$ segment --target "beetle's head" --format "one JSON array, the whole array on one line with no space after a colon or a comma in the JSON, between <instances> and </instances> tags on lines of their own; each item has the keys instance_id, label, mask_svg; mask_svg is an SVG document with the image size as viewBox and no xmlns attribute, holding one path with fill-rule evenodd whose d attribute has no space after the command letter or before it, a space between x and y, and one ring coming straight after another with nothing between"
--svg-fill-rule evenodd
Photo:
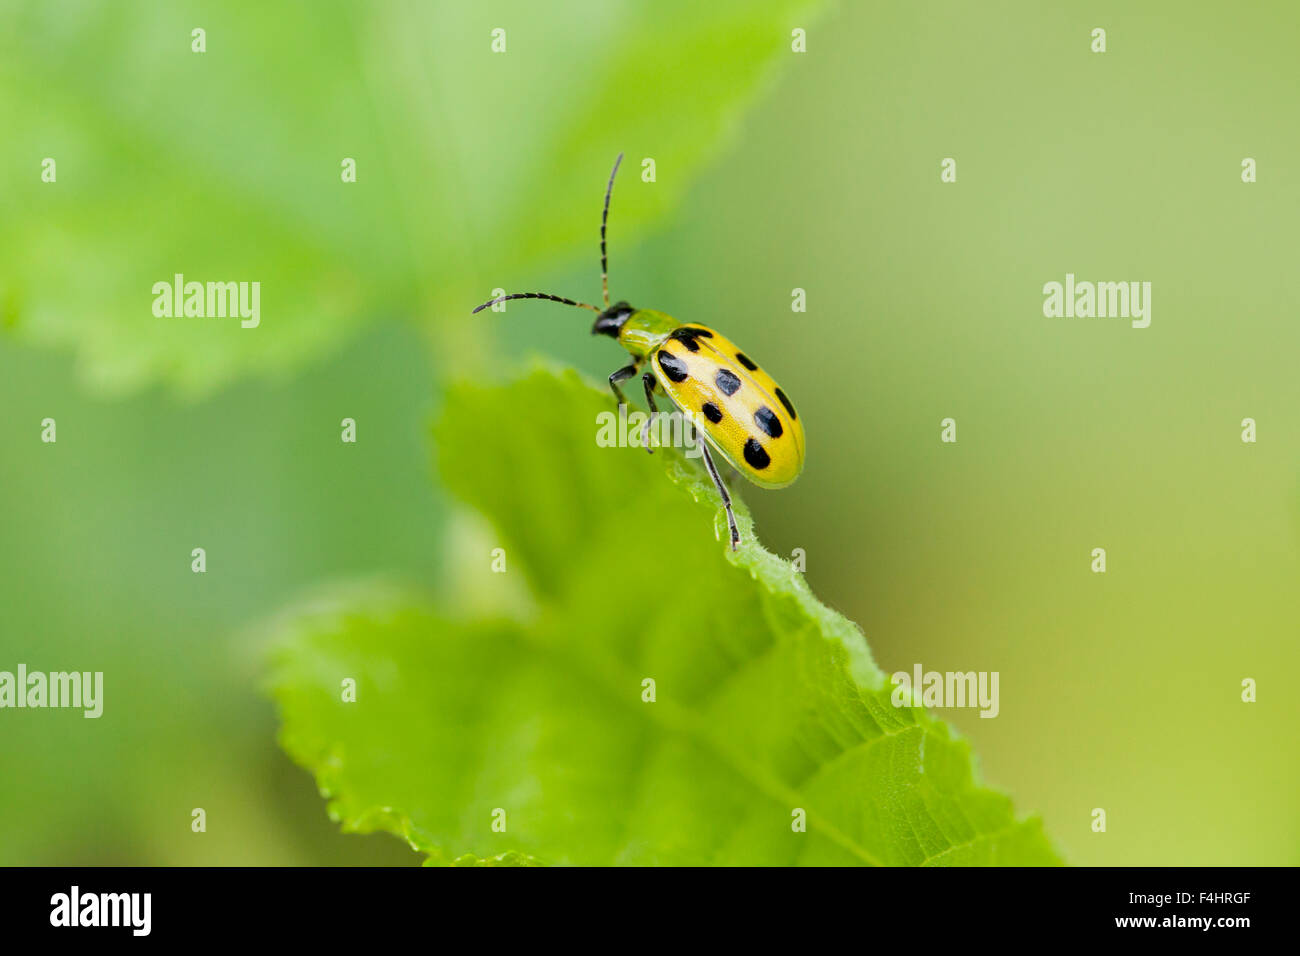
<instances>
[{"instance_id":1,"label":"beetle's head","mask_svg":"<svg viewBox=\"0 0 1300 956\"><path fill-rule=\"evenodd\" d=\"M599 315L592 328L592 334L602 334L617 338L623 326L635 310L625 301L620 301L607 309Z\"/></svg>"}]
</instances>

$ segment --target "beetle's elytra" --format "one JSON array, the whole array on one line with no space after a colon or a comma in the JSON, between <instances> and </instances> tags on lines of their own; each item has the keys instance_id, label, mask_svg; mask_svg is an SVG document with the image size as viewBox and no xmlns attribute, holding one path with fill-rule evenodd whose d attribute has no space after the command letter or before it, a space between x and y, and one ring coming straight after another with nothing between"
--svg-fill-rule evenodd
<instances>
[{"instance_id":1,"label":"beetle's elytra","mask_svg":"<svg viewBox=\"0 0 1300 956\"><path fill-rule=\"evenodd\" d=\"M673 405L698 426L707 441L701 446L705 465L719 492L727 514L732 550L738 547L740 538L729 494L709 450L710 446L728 463L757 486L768 488L782 488L797 479L805 460L804 427L789 397L762 367L715 330L696 324L684 325L661 311L634 308L626 302L609 303L606 232L613 182L623 157L620 153L611 172L604 199L601 227L602 308L561 296L534 292L504 295L475 307L474 314L499 302L515 299L543 299L590 310L598 314L591 332L612 337L631 354L632 361L609 375L609 384L619 405L627 402L619 384L637 375L645 364L650 368L642 376L649 411L656 412L655 392L661 388Z\"/></svg>"}]
</instances>

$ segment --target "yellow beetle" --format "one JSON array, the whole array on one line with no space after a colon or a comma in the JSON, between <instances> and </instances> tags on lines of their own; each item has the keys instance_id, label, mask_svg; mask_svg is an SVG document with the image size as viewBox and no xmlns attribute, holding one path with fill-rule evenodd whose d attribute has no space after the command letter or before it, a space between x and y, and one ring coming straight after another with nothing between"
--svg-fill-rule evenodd
<instances>
[{"instance_id":1,"label":"yellow beetle","mask_svg":"<svg viewBox=\"0 0 1300 956\"><path fill-rule=\"evenodd\" d=\"M656 414L655 391L660 386L671 402L703 432L702 457L722 499L728 519L732 550L737 549L740 538L728 490L709 452L709 445L751 482L767 489L790 485L802 471L805 455L805 433L791 400L770 376L724 336L699 324L684 325L661 311L634 308L624 301L609 306L606 231L613 182L623 154L618 155L607 186L601 224L601 260L604 309L557 295L531 292L503 295L474 308L474 313L497 303L514 299L543 299L590 310L598 314L591 333L611 336L631 354L633 361L609 375L609 384L620 406L627 403L619 384L635 376L648 361L651 370L642 375L647 405Z\"/></svg>"}]
</instances>

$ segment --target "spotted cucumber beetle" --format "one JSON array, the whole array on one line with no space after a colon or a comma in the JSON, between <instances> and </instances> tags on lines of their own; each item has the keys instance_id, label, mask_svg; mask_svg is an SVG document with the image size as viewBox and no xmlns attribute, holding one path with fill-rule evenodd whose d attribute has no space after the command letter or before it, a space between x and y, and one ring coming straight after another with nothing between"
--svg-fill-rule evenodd
<instances>
[{"instance_id":1,"label":"spotted cucumber beetle","mask_svg":"<svg viewBox=\"0 0 1300 956\"><path fill-rule=\"evenodd\" d=\"M636 376L646 362L651 369L641 376L650 413L658 413L654 395L660 387L674 406L699 427L707 441L701 447L703 460L725 506L733 551L738 548L740 537L729 493L709 451L709 445L748 480L763 488L781 488L793 482L802 470L805 454L805 432L791 401L773 379L725 337L699 324L684 325L661 311L634 308L625 301L609 304L606 231L613 182L624 155L618 154L605 191L600 236L603 308L556 295L536 292L508 294L479 305L472 313L512 299L542 299L597 312L591 333L611 336L632 355L632 362L609 375L609 385L619 405L628 404L619 384ZM651 451L646 439L648 420L642 430L642 443Z\"/></svg>"}]
</instances>

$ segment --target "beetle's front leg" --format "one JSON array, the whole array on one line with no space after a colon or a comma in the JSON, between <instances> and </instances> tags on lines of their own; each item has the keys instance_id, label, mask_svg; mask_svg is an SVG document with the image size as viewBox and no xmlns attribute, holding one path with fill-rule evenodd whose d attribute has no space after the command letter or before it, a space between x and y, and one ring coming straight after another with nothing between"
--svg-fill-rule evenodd
<instances>
[{"instance_id":1,"label":"beetle's front leg","mask_svg":"<svg viewBox=\"0 0 1300 956\"><path fill-rule=\"evenodd\" d=\"M651 420L657 416L658 412L654 397L654 392L658 383L653 373L648 372L643 375L645 394L651 417L642 425L641 442L649 454L654 452L649 443L649 428Z\"/></svg>"},{"instance_id":2,"label":"beetle's front leg","mask_svg":"<svg viewBox=\"0 0 1300 956\"><path fill-rule=\"evenodd\" d=\"M617 370L610 375L608 382L619 406L627 406L627 400L618 384L636 375L639 365L634 363Z\"/></svg>"}]
</instances>

